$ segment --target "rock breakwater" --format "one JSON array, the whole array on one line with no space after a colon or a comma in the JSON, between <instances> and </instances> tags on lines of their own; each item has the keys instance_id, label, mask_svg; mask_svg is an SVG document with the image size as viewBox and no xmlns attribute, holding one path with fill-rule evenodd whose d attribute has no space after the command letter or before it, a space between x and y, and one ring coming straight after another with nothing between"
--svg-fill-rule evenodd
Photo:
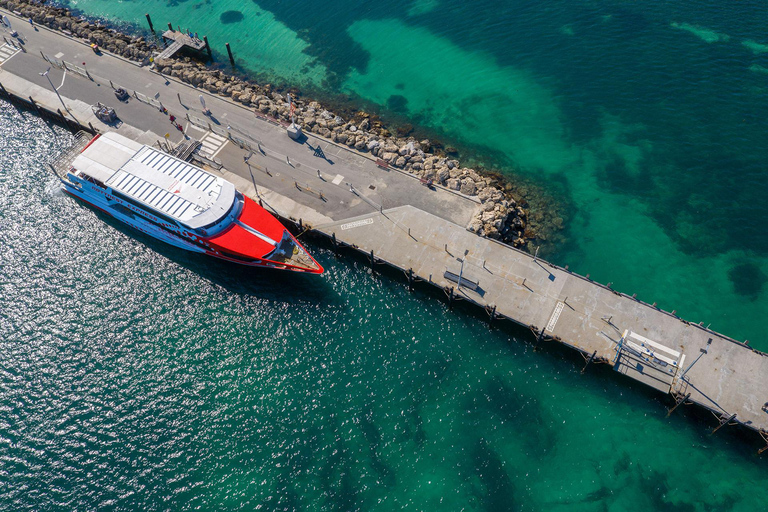
<instances>
[{"instance_id":1,"label":"rock breakwater","mask_svg":"<svg viewBox=\"0 0 768 512\"><path fill-rule=\"evenodd\" d=\"M480 204L467 227L470 231L521 248L531 249L534 241L545 240L562 227L562 219L559 226L545 224L545 216L540 212L533 216L538 221L531 224L526 194L520 195L521 187L505 181L500 175L487 174L461 165L453 148L442 148L426 139L420 140L408 135L413 131L396 129L394 136L375 115L358 110L346 119L326 108L318 102L301 98L293 89L296 121L305 130L362 153L369 153L381 163L414 175L424 181L445 187L457 193L478 199ZM264 115L283 121L290 121L290 108L284 95L270 84L261 84L229 74L187 57L155 60L153 64L157 71L215 94L226 97ZM148 65L158 49L157 44L142 37L126 35L112 28L77 15L68 9L26 0L0 0L0 6L36 23L98 45L106 51ZM536 188L529 185L524 190Z\"/></svg>"}]
</instances>

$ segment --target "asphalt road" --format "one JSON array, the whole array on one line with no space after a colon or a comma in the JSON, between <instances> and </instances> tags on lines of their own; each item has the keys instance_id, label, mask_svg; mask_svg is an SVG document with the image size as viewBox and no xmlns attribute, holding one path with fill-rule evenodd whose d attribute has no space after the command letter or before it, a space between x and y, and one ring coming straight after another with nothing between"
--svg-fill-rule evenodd
<instances>
[{"instance_id":1,"label":"asphalt road","mask_svg":"<svg viewBox=\"0 0 768 512\"><path fill-rule=\"evenodd\" d=\"M463 226L467 224L476 206L476 202L442 189L428 189L412 176L395 170L383 170L370 158L311 134L301 143L291 140L284 128L257 118L251 110L233 102L166 77L130 61L105 53L98 55L84 42L40 26L36 31L27 23L9 14L25 42L26 53L20 51L0 64L0 68L50 91L52 84L66 103L70 100L78 100L90 105L101 102L114 107L121 122L113 126L93 124L100 130L134 128L155 134L151 139L162 139L166 133L174 144L186 137L171 124L168 115L173 115L184 125L187 135L196 139L205 138L207 130L199 130L186 121L186 114L210 122L222 131L230 127L235 134L246 134L251 140L260 141L263 153L254 153L247 164L243 159L246 153L230 142L215 155L229 171L310 207L335 220L357 216L377 209L411 205ZM169 114L132 97L122 103L116 99L112 86L119 86L159 100ZM42 55L87 69L92 79L50 65ZM205 117L199 98L202 93L211 116ZM315 151L320 146L325 157L318 157ZM49 69L48 77L39 75ZM269 174L258 169L269 169ZM319 169L322 179L316 177ZM308 188L317 193L307 193Z\"/></svg>"}]
</instances>

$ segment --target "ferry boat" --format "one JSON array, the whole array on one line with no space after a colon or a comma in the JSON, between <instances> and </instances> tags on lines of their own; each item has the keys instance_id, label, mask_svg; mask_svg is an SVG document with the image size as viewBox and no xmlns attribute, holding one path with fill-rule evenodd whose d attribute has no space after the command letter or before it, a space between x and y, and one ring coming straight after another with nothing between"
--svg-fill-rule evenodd
<instances>
[{"instance_id":1,"label":"ferry boat","mask_svg":"<svg viewBox=\"0 0 768 512\"><path fill-rule=\"evenodd\" d=\"M244 265L318 274L324 272L322 267L278 220L258 204L238 191L231 182L158 149L139 143L113 132L93 137L81 131L77 136L75 143L50 165L61 181L65 192L143 233L176 247Z\"/></svg>"}]
</instances>

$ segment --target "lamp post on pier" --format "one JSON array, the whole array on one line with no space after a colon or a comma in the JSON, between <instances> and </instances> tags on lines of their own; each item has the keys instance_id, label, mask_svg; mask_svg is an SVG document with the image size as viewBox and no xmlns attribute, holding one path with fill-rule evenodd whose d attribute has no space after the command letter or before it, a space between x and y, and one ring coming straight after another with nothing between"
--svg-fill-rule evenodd
<instances>
[{"instance_id":1,"label":"lamp post on pier","mask_svg":"<svg viewBox=\"0 0 768 512\"><path fill-rule=\"evenodd\" d=\"M702 356L708 353L708 349L710 346L712 342L712 338L709 338L707 342L706 348L702 349L700 349L700 353L696 359L684 370L680 377L681 381L683 379L686 374L698 361Z\"/></svg>"}]
</instances>

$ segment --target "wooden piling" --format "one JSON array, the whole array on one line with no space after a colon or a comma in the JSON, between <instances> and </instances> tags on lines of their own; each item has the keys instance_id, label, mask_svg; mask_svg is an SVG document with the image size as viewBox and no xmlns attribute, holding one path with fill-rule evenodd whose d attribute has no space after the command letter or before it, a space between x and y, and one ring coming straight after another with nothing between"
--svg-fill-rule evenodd
<instances>
[{"instance_id":1,"label":"wooden piling","mask_svg":"<svg viewBox=\"0 0 768 512\"><path fill-rule=\"evenodd\" d=\"M592 363L596 356L597 351L595 350L587 360L585 365L582 369L580 373L583 374L584 374L586 370L590 363Z\"/></svg>"},{"instance_id":2,"label":"wooden piling","mask_svg":"<svg viewBox=\"0 0 768 512\"><path fill-rule=\"evenodd\" d=\"M680 405L684 403L691 397L691 393L689 393L683 397L682 396L678 397L674 406L668 410L667 417L669 417Z\"/></svg>"},{"instance_id":3,"label":"wooden piling","mask_svg":"<svg viewBox=\"0 0 768 512\"><path fill-rule=\"evenodd\" d=\"M453 287L450 287L448 292L449 302L449 310L452 310L453 304L455 298L454 289Z\"/></svg>"},{"instance_id":4,"label":"wooden piling","mask_svg":"<svg viewBox=\"0 0 768 512\"><path fill-rule=\"evenodd\" d=\"M496 305L493 305L489 310L487 307L486 311L488 312L489 318L488 322L489 328L492 327L493 323L495 320L497 316L496 311Z\"/></svg>"},{"instance_id":5,"label":"wooden piling","mask_svg":"<svg viewBox=\"0 0 768 512\"><path fill-rule=\"evenodd\" d=\"M63 122L66 127L71 129L69 123L67 119L63 114L60 109L57 109L57 112L61 118Z\"/></svg>"},{"instance_id":6,"label":"wooden piling","mask_svg":"<svg viewBox=\"0 0 768 512\"><path fill-rule=\"evenodd\" d=\"M338 244L335 233L334 231L332 234L332 243L334 252L334 256L338 257L339 256L338 251Z\"/></svg>"},{"instance_id":7,"label":"wooden piling","mask_svg":"<svg viewBox=\"0 0 768 512\"><path fill-rule=\"evenodd\" d=\"M168 29L171 31L175 31L174 30L171 23L169 21L168 25Z\"/></svg>"},{"instance_id":8,"label":"wooden piling","mask_svg":"<svg viewBox=\"0 0 768 512\"><path fill-rule=\"evenodd\" d=\"M738 414L734 413L727 419L722 418L721 416L720 423L716 428L714 428L710 434L711 435L715 434L719 429L728 424L734 419L735 419L737 415Z\"/></svg>"},{"instance_id":9,"label":"wooden piling","mask_svg":"<svg viewBox=\"0 0 768 512\"><path fill-rule=\"evenodd\" d=\"M30 94L29 98L30 102L36 111L38 115L42 117L42 115L41 111L39 107L35 101Z\"/></svg>"},{"instance_id":10,"label":"wooden piling","mask_svg":"<svg viewBox=\"0 0 768 512\"><path fill-rule=\"evenodd\" d=\"M231 49L230 44L227 42L225 45L228 53L229 59L231 63L232 66L235 66L235 62Z\"/></svg>"},{"instance_id":11,"label":"wooden piling","mask_svg":"<svg viewBox=\"0 0 768 512\"><path fill-rule=\"evenodd\" d=\"M149 25L150 31L154 34L155 32L151 18L149 13L146 13L145 15Z\"/></svg>"},{"instance_id":12,"label":"wooden piling","mask_svg":"<svg viewBox=\"0 0 768 512\"><path fill-rule=\"evenodd\" d=\"M372 249L370 252L370 266L372 271L372 275L375 275L375 259L374 252Z\"/></svg>"},{"instance_id":13,"label":"wooden piling","mask_svg":"<svg viewBox=\"0 0 768 512\"><path fill-rule=\"evenodd\" d=\"M413 276L413 269L409 267L407 275L408 279L408 288L411 293L413 290L414 277Z\"/></svg>"},{"instance_id":14,"label":"wooden piling","mask_svg":"<svg viewBox=\"0 0 768 512\"><path fill-rule=\"evenodd\" d=\"M209 59L212 59L212 52L206 35L204 35L203 39L208 56Z\"/></svg>"}]
</instances>

